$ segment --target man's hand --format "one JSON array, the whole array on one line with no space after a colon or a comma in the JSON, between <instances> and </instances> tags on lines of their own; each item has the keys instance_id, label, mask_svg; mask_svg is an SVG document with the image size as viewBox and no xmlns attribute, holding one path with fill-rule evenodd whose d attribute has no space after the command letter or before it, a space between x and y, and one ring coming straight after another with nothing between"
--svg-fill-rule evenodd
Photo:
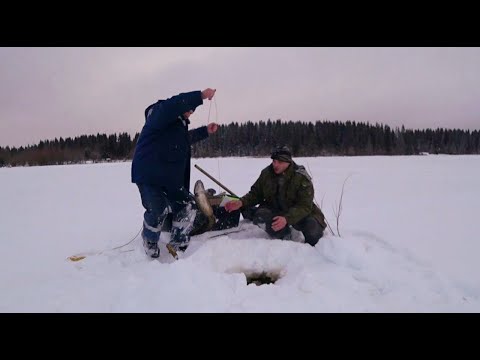
<instances>
[{"instance_id":1,"label":"man's hand","mask_svg":"<svg viewBox=\"0 0 480 360\"><path fill-rule=\"evenodd\" d=\"M211 123L207 125L207 130L209 134L211 134L215 133L218 129L218 125L215 123Z\"/></svg>"},{"instance_id":2,"label":"man's hand","mask_svg":"<svg viewBox=\"0 0 480 360\"><path fill-rule=\"evenodd\" d=\"M275 216L274 218L273 216L272 229L277 232L281 230L282 229L287 225L287 221L285 217L281 216Z\"/></svg>"},{"instance_id":3,"label":"man's hand","mask_svg":"<svg viewBox=\"0 0 480 360\"><path fill-rule=\"evenodd\" d=\"M227 202L224 206L227 212L231 212L240 209L243 205L243 204L241 200L234 200Z\"/></svg>"},{"instance_id":4,"label":"man's hand","mask_svg":"<svg viewBox=\"0 0 480 360\"><path fill-rule=\"evenodd\" d=\"M216 89L206 88L208 89L203 90L201 94L203 100L206 99L211 100L213 97L216 91Z\"/></svg>"}]
</instances>

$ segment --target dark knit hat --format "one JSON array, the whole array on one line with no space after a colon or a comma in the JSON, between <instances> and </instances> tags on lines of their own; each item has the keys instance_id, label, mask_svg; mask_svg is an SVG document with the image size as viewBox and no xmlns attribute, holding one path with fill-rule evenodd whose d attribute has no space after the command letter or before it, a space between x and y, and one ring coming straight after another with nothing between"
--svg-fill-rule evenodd
<instances>
[{"instance_id":1,"label":"dark knit hat","mask_svg":"<svg viewBox=\"0 0 480 360\"><path fill-rule=\"evenodd\" d=\"M279 160L280 161L292 163L292 155L290 150L287 146L283 145L285 146L278 146L272 151L271 155L271 159Z\"/></svg>"}]
</instances>

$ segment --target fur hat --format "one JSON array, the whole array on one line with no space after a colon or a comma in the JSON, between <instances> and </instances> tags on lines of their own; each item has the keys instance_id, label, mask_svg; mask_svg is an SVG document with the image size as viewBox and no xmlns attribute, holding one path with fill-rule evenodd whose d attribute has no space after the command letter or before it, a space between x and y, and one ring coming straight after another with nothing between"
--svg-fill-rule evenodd
<instances>
[{"instance_id":1,"label":"fur hat","mask_svg":"<svg viewBox=\"0 0 480 360\"><path fill-rule=\"evenodd\" d=\"M283 145L285 146L278 146L274 149L273 150L271 154L271 159L279 160L280 161L292 163L292 155L290 150L287 146Z\"/></svg>"}]
</instances>

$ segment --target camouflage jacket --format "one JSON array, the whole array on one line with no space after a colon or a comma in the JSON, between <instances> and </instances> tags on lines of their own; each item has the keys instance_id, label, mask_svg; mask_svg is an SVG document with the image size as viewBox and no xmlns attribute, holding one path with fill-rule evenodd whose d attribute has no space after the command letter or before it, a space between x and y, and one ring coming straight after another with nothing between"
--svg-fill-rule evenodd
<instances>
[{"instance_id":1,"label":"camouflage jacket","mask_svg":"<svg viewBox=\"0 0 480 360\"><path fill-rule=\"evenodd\" d=\"M314 188L311 178L304 167L293 162L283 174L278 175L274 173L273 168L271 164L267 167L263 169L259 177L252 186L250 191L240 199L244 208L252 207L258 204L264 206L285 217L288 224L294 225L308 215L314 216L325 229L326 225L324 215L320 209L314 203Z\"/></svg>"}]
</instances>

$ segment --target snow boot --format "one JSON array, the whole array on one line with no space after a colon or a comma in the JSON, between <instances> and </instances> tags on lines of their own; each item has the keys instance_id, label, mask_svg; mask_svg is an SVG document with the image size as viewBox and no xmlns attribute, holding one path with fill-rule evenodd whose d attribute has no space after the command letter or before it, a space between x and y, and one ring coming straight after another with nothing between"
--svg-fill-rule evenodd
<instances>
[{"instance_id":1,"label":"snow boot","mask_svg":"<svg viewBox=\"0 0 480 360\"><path fill-rule=\"evenodd\" d=\"M143 240L143 244L146 254L152 258L158 258L160 254L160 250L157 242L150 242L145 239Z\"/></svg>"}]
</instances>

